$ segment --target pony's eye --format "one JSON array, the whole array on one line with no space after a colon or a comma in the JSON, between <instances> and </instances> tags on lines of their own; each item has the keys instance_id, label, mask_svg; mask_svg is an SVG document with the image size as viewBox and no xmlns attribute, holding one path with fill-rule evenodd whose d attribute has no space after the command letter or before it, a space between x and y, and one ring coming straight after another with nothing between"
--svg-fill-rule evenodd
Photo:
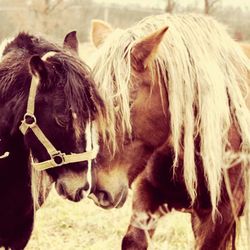
<instances>
[{"instance_id":1,"label":"pony's eye","mask_svg":"<svg viewBox=\"0 0 250 250\"><path fill-rule=\"evenodd\" d=\"M61 127L67 128L69 123L69 119L68 119L65 117L61 117L57 116L56 118L55 116L55 120L57 124Z\"/></svg>"}]
</instances>

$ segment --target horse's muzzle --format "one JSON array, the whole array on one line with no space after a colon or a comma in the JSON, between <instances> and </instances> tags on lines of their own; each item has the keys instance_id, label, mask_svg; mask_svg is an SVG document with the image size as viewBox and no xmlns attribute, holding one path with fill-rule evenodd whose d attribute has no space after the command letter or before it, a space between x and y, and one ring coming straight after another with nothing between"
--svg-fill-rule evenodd
<instances>
[{"instance_id":1,"label":"horse's muzzle","mask_svg":"<svg viewBox=\"0 0 250 250\"><path fill-rule=\"evenodd\" d=\"M95 202L95 204L105 209L118 208L122 207L124 204L126 200L128 192L128 188L127 187L123 187L118 194L114 195L113 196L110 192L102 190L95 190L95 192L88 196Z\"/></svg>"}]
</instances>

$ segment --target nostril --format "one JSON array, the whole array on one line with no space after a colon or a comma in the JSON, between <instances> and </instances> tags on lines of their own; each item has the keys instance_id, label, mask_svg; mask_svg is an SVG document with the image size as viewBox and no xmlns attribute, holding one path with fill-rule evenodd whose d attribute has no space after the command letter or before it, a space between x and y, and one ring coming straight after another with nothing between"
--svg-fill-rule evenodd
<instances>
[{"instance_id":1,"label":"nostril","mask_svg":"<svg viewBox=\"0 0 250 250\"><path fill-rule=\"evenodd\" d=\"M87 182L82 189L84 191L88 191L90 187L89 183Z\"/></svg>"},{"instance_id":2,"label":"nostril","mask_svg":"<svg viewBox=\"0 0 250 250\"><path fill-rule=\"evenodd\" d=\"M59 183L57 186L58 192L60 195L65 196L67 195L66 188L66 187L63 183Z\"/></svg>"},{"instance_id":3,"label":"nostril","mask_svg":"<svg viewBox=\"0 0 250 250\"><path fill-rule=\"evenodd\" d=\"M104 191L100 192L100 198L104 201L108 201L109 200L109 196L107 192L102 192Z\"/></svg>"},{"instance_id":4,"label":"nostril","mask_svg":"<svg viewBox=\"0 0 250 250\"><path fill-rule=\"evenodd\" d=\"M76 202L80 201L83 197L84 196L84 192L83 188L79 188L76 192L75 196L75 200Z\"/></svg>"},{"instance_id":5,"label":"nostril","mask_svg":"<svg viewBox=\"0 0 250 250\"><path fill-rule=\"evenodd\" d=\"M110 194L108 192L104 191L99 191L97 196L98 196L99 201L101 201L101 202L106 204L107 203L112 203L112 198Z\"/></svg>"},{"instance_id":6,"label":"nostril","mask_svg":"<svg viewBox=\"0 0 250 250\"><path fill-rule=\"evenodd\" d=\"M90 186L87 182L84 187L80 188L76 191L75 200L75 201L79 201L89 194L87 193L88 191Z\"/></svg>"}]
</instances>

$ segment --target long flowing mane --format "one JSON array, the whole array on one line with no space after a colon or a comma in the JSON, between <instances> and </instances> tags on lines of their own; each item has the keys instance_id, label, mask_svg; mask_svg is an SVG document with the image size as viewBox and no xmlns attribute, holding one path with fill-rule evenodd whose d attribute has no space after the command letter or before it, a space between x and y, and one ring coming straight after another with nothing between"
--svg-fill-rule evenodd
<instances>
[{"instance_id":1,"label":"long flowing mane","mask_svg":"<svg viewBox=\"0 0 250 250\"><path fill-rule=\"evenodd\" d=\"M223 26L211 18L198 15L160 15L146 18L132 27L125 30L117 29L110 35L97 53L98 60L95 64L94 70L95 80L98 84L109 111L110 129L110 137L115 137L119 127L119 135L131 134L130 109L130 100L129 95L130 89L134 87L130 81L131 73L131 50L136 40L141 38L167 25L169 29L160 45L157 55L150 68L155 79L163 79L156 83L167 89L171 119L171 140L175 155L174 166L177 166L180 154L183 150L184 176L187 189L193 201L196 196L197 179L195 161L196 154L201 155L205 176L210 194L214 212L220 198L220 190L223 168L230 166L236 156L229 142L228 137L230 127L234 125L241 136L242 142L240 149L242 153L250 151L250 115L245 99L249 89L247 75L250 69L250 63L237 43L231 39ZM197 148L196 139L200 141Z\"/></svg>"}]
</instances>

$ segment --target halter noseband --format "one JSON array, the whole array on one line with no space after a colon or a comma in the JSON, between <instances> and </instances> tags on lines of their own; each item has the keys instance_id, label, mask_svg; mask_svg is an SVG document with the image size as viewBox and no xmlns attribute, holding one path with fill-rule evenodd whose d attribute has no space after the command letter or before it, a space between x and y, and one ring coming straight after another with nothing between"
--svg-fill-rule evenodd
<instances>
[{"instance_id":1,"label":"halter noseband","mask_svg":"<svg viewBox=\"0 0 250 250\"><path fill-rule=\"evenodd\" d=\"M47 169L61 166L65 164L74 163L84 161L90 161L96 158L98 152L94 149L95 150L87 149L89 151L81 153L65 154L55 148L48 139L42 131L38 125L36 118L34 114L35 106L35 101L36 93L39 81L38 77L33 75L32 77L29 94L26 112L24 116L21 124L19 128L21 132L25 135L30 128L37 138L46 149L51 159L42 162L36 163L37 162L32 162L33 167L38 170L43 170ZM49 52L43 56L42 59L45 60L49 57L55 55L57 52Z\"/></svg>"}]
</instances>

